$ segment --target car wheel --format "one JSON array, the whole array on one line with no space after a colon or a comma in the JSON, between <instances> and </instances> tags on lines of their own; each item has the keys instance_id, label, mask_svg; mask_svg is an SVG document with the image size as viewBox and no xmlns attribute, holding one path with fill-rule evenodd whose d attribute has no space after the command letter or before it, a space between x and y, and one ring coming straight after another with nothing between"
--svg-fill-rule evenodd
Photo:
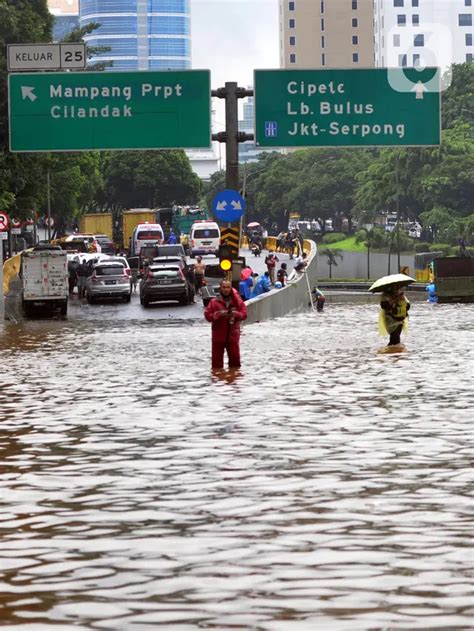
<instances>
[{"instance_id":1,"label":"car wheel","mask_svg":"<svg viewBox=\"0 0 474 631\"><path fill-rule=\"evenodd\" d=\"M126 303L130 303L131 299L131 294L128 294L123 297L123 301Z\"/></svg>"},{"instance_id":2,"label":"car wheel","mask_svg":"<svg viewBox=\"0 0 474 631\"><path fill-rule=\"evenodd\" d=\"M142 304L145 308L149 308L150 304L149 300L146 298L144 298L142 302Z\"/></svg>"},{"instance_id":3,"label":"car wheel","mask_svg":"<svg viewBox=\"0 0 474 631\"><path fill-rule=\"evenodd\" d=\"M65 303L61 305L61 309L60 311L62 316L67 316L67 311L68 307L67 303Z\"/></svg>"},{"instance_id":4,"label":"car wheel","mask_svg":"<svg viewBox=\"0 0 474 631\"><path fill-rule=\"evenodd\" d=\"M207 307L210 301L210 299L203 299L203 303L204 307Z\"/></svg>"}]
</instances>

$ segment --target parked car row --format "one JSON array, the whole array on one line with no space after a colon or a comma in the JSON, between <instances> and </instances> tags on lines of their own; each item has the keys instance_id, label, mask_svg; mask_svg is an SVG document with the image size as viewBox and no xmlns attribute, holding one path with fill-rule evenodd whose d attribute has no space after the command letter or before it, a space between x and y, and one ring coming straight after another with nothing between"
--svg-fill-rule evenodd
<instances>
[{"instance_id":1,"label":"parked car row","mask_svg":"<svg viewBox=\"0 0 474 631\"><path fill-rule=\"evenodd\" d=\"M183 247L179 245L155 246L152 252L149 246L143 252L148 256L140 257L134 257L129 261L125 257L100 254L88 254L78 253L68 256L77 269L79 265L86 268L85 296L89 304L106 299L119 299L130 303L133 285L141 278L140 289L140 303L147 308L152 302L176 300L181 304L189 304L194 302L194 266L187 263Z\"/></svg>"}]
</instances>

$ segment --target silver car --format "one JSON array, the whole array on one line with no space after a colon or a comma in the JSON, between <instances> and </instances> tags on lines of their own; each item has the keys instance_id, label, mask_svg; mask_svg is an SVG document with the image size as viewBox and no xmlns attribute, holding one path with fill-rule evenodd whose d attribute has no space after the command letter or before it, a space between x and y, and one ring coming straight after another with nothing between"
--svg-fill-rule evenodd
<instances>
[{"instance_id":1,"label":"silver car","mask_svg":"<svg viewBox=\"0 0 474 631\"><path fill-rule=\"evenodd\" d=\"M91 304L100 299L111 298L121 299L125 302L130 302L131 296L131 277L128 275L127 270L121 262L109 262L105 260L96 264L92 269L92 274L87 278L86 285L86 295L88 303Z\"/></svg>"}]
</instances>

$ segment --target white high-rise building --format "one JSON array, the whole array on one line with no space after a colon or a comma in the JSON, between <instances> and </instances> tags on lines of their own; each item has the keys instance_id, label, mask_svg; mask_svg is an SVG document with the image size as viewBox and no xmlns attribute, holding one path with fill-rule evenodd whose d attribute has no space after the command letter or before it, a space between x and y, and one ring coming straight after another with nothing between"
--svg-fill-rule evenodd
<instances>
[{"instance_id":1,"label":"white high-rise building","mask_svg":"<svg viewBox=\"0 0 474 631\"><path fill-rule=\"evenodd\" d=\"M474 49L473 44L473 0L374 0L374 14L375 58L376 66L383 67L439 66L444 69L454 63L472 62Z\"/></svg>"}]
</instances>

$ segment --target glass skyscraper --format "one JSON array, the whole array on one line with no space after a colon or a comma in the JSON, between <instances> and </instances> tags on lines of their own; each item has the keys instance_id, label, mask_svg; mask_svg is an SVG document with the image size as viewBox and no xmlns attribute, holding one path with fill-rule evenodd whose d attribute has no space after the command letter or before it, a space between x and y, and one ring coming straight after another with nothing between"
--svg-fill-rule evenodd
<instances>
[{"instance_id":1,"label":"glass skyscraper","mask_svg":"<svg viewBox=\"0 0 474 631\"><path fill-rule=\"evenodd\" d=\"M107 69L112 71L135 70L168 70L187 69L191 67L190 0L80 0L80 23L81 27L93 22L101 25L84 39L87 46L105 46L110 48L109 52L101 53L91 59L90 63L112 61L112 66Z\"/></svg>"}]
</instances>

